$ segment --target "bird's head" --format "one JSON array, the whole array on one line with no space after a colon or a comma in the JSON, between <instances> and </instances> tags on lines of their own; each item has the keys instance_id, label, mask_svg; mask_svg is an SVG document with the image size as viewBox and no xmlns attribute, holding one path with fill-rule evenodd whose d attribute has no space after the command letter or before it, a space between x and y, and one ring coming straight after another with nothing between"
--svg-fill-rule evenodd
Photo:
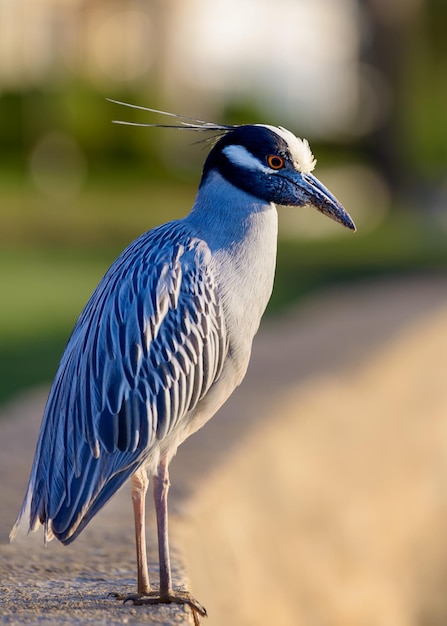
<instances>
[{"instance_id":1,"label":"bird's head","mask_svg":"<svg viewBox=\"0 0 447 626\"><path fill-rule=\"evenodd\" d=\"M201 185L204 185L211 173L216 171L231 185L263 201L280 205L301 206L312 206L324 214L352 230L356 230L354 222L339 202L330 192L312 173L316 163L307 140L299 138L285 128L259 124L234 126L218 124L184 117L175 114L117 101L110 100L117 104L165 115L175 119L175 124L152 124L117 121L119 123L140 126L179 128L187 130L213 133L212 138L217 135L218 139L209 154L204 166Z\"/></svg>"},{"instance_id":2,"label":"bird's head","mask_svg":"<svg viewBox=\"0 0 447 626\"><path fill-rule=\"evenodd\" d=\"M262 200L280 205L299 206L312 206L324 214L354 231L356 227L349 215L333 195L312 173L316 163L307 140L298 138L292 133L284 128L265 125L243 125L231 129L220 138L211 151L204 165L202 184L213 170L217 170L230 184Z\"/></svg>"}]
</instances>

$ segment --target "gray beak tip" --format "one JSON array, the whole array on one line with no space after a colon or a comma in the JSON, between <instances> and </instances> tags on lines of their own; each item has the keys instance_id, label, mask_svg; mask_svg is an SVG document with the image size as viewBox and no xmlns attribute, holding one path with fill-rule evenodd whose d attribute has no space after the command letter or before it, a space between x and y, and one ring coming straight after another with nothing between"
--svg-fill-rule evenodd
<instances>
[{"instance_id":1,"label":"gray beak tip","mask_svg":"<svg viewBox=\"0 0 447 626\"><path fill-rule=\"evenodd\" d=\"M355 223L351 220L353 219L349 219L349 221L346 221L344 224L345 226L353 232L357 232L357 229Z\"/></svg>"}]
</instances>

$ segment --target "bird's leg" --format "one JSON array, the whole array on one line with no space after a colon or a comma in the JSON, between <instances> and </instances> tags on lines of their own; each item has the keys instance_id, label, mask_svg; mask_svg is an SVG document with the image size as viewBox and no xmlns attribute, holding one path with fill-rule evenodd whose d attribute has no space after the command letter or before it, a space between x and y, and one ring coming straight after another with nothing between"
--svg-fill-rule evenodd
<instances>
[{"instance_id":1,"label":"bird's leg","mask_svg":"<svg viewBox=\"0 0 447 626\"><path fill-rule=\"evenodd\" d=\"M168 531L168 512L167 501L170 484L169 478L168 465L166 459L160 461L157 470L157 474L154 475L153 494L155 504L157 525L159 558L160 584L160 597L167 596L172 592L172 580L170 559Z\"/></svg>"},{"instance_id":2,"label":"bird's leg","mask_svg":"<svg viewBox=\"0 0 447 626\"><path fill-rule=\"evenodd\" d=\"M160 578L160 589L159 594L151 593L149 597L140 597L133 600L136 605L145 604L170 603L187 604L192 608L195 624L199 624L199 615L206 616L206 611L203 606L192 597L188 592L180 590L175 592L172 587L172 579L169 550L168 529L168 515L167 500L170 483L168 469L168 462L166 458L162 458L157 468L157 472L153 477L153 491L156 513L158 537Z\"/></svg>"},{"instance_id":3,"label":"bird's leg","mask_svg":"<svg viewBox=\"0 0 447 626\"><path fill-rule=\"evenodd\" d=\"M110 595L120 600L127 601L134 601L140 597L151 593L151 588L149 578L147 560L146 542L145 521L145 500L149 482L147 472L143 469L139 469L133 475L131 479L131 492L134 516L135 535L137 563L137 594L123 595L119 593L111 593Z\"/></svg>"},{"instance_id":4,"label":"bird's leg","mask_svg":"<svg viewBox=\"0 0 447 626\"><path fill-rule=\"evenodd\" d=\"M137 588L138 594L148 594L151 590L148 573L146 543L145 514L145 500L149 482L146 471L140 468L132 477L131 482L131 490L134 515L135 532L137 563Z\"/></svg>"}]
</instances>

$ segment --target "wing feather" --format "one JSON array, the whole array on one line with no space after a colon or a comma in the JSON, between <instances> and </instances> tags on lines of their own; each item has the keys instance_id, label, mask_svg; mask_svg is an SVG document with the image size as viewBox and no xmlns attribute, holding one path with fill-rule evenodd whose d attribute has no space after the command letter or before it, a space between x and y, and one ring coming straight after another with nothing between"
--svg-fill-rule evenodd
<instances>
[{"instance_id":1,"label":"wing feather","mask_svg":"<svg viewBox=\"0 0 447 626\"><path fill-rule=\"evenodd\" d=\"M30 503L30 528L35 528L39 521L45 525L47 538L56 536L65 543L71 542L94 515L141 464L147 461L158 442L169 434L193 409L220 375L228 350L226 332L208 247L180 221L167 224L145 234L128 247L110 268L82 312L69 340L47 402L27 494L19 518Z\"/></svg>"}]
</instances>

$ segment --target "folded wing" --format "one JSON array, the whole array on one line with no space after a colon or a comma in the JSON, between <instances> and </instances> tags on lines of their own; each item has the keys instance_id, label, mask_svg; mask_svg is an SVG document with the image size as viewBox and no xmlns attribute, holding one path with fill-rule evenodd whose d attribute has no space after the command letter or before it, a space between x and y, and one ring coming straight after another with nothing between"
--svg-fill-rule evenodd
<instances>
[{"instance_id":1,"label":"folded wing","mask_svg":"<svg viewBox=\"0 0 447 626\"><path fill-rule=\"evenodd\" d=\"M159 442L191 415L193 410L220 375L228 350L225 327L208 248L204 242L196 238L179 222L172 222L147 233L130 245L115 262L101 281L82 313L69 340L48 398L27 493L18 521L27 511L31 530L44 523L46 539L55 537L69 544L97 512L138 467L148 460Z\"/></svg>"}]
</instances>

